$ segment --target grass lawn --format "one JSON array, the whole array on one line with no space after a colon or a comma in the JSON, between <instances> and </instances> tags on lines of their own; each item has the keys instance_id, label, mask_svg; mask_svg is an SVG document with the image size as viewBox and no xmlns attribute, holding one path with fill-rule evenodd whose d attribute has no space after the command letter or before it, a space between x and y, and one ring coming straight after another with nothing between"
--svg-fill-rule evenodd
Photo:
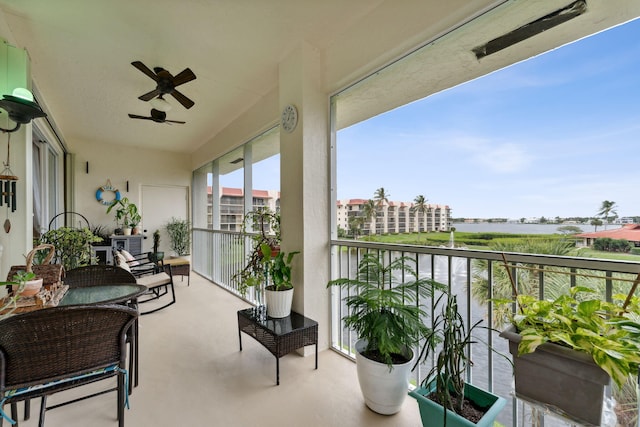
<instances>
[{"instance_id":1,"label":"grass lawn","mask_svg":"<svg viewBox=\"0 0 640 427\"><path fill-rule=\"evenodd\" d=\"M502 243L513 242L524 239L531 241L568 239L572 239L571 235L553 234L524 234L502 233L488 233L454 232L454 242L457 247L465 247L471 249L488 250L493 243ZM423 246L448 246L450 242L450 232L426 232L424 233L408 233L375 235L362 237L358 240ZM640 261L640 255L625 253L598 251L588 248L576 248L569 256L629 261Z\"/></svg>"}]
</instances>

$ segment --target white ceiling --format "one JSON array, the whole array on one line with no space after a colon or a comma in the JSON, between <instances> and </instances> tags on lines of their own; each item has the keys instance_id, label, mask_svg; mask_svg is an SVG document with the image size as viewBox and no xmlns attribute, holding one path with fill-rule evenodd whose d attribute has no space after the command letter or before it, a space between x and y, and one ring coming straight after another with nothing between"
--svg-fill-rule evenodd
<instances>
[{"instance_id":1,"label":"white ceiling","mask_svg":"<svg viewBox=\"0 0 640 427\"><path fill-rule=\"evenodd\" d=\"M27 49L31 60L33 80L41 96L37 99L47 109L67 147L73 152L75 143L84 141L135 146L190 153L210 140L252 106L278 88L278 64L304 41L320 50L324 90L329 94L397 58L411 49L443 33L472 16L505 0L134 0L93 1L89 0L0 0L0 35L11 44ZM189 111L171 97L165 97L173 106L166 118L188 122L173 125L130 119L127 114L149 115L151 106L137 97L155 88L155 82L130 64L137 59L151 68L159 65L175 75L189 66L198 78L179 87L180 91L196 103ZM608 0L589 0L589 15L566 28L583 27L583 35L589 33L585 19L595 31L637 15L638 0L617 0L613 9ZM517 19L501 19L500 30L508 31L573 0L511 0L509 6L523 11ZM562 42L539 36L541 47L519 46L490 68L496 68L556 46ZM381 111L409 101L406 94L393 102L390 96L378 95ZM422 97L427 92L410 85L403 91ZM497 21L486 27L498 31ZM576 31L565 40L581 36ZM480 71L468 70L469 78ZM277 121L278 112L273 111L273 122Z\"/></svg>"},{"instance_id":2,"label":"white ceiling","mask_svg":"<svg viewBox=\"0 0 640 427\"><path fill-rule=\"evenodd\" d=\"M413 37L431 27L435 31L460 19L472 9L465 0L415 0L400 7L394 2L378 0L134 0L89 1L85 0L0 0L0 7L8 28L0 29L0 35L16 46L26 48L30 57L34 83L42 96L38 100L47 108L67 146L72 150L75 141L88 141L139 146L190 153L211 138L278 85L278 63L303 40L323 51L333 46L338 55L342 46L356 44L343 58L345 71L334 72L327 85L335 85L350 72L355 72L378 54L365 46L367 34L375 34L389 25L389 39L417 43ZM131 65L137 59L151 68L159 65L175 75L189 66L198 78L178 88L196 104L188 111L170 96L166 98L173 106L166 118L188 122L172 125L130 119L127 113L149 116L151 106L137 97L155 88L155 82ZM424 11L431 11L420 20L405 17ZM496 0L475 1L474 8L480 8ZM379 47L393 54L397 45ZM352 58L355 47L359 57Z\"/></svg>"}]
</instances>

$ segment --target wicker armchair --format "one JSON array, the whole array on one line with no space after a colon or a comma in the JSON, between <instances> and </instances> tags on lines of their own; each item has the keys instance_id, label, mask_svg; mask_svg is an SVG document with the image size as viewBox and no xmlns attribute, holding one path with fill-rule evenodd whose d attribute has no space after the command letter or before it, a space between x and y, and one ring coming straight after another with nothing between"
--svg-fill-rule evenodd
<instances>
[{"instance_id":1,"label":"wicker armchair","mask_svg":"<svg viewBox=\"0 0 640 427\"><path fill-rule=\"evenodd\" d=\"M115 283L136 283L136 277L126 270L109 265L90 265L72 269L66 272L63 282L70 287L82 287L108 285Z\"/></svg>"},{"instance_id":2,"label":"wicker armchair","mask_svg":"<svg viewBox=\"0 0 640 427\"><path fill-rule=\"evenodd\" d=\"M7 404L11 404L12 417L17 418L17 402L42 397L39 423L40 427L44 425L47 396L66 390L109 378L118 377L116 387L56 405L61 406L111 391L117 391L117 416L120 427L124 427L124 409L127 396L126 381L126 334L138 315L135 309L120 305L94 305L61 307L38 310L9 317L0 322L0 411ZM2 410L2 417L8 417Z\"/></svg>"},{"instance_id":3,"label":"wicker armchair","mask_svg":"<svg viewBox=\"0 0 640 427\"><path fill-rule=\"evenodd\" d=\"M135 276L123 269L109 265L90 265L75 268L66 272L63 283L71 288L76 287L105 286L118 283L137 283ZM138 340L138 321L136 320L132 326L131 331L127 331L127 341L130 345L129 358L129 372L133 379L129 384L129 393L131 394L133 387L137 387L139 382L139 374L138 367L139 363ZM137 300L131 302L130 306L137 308Z\"/></svg>"},{"instance_id":4,"label":"wicker armchair","mask_svg":"<svg viewBox=\"0 0 640 427\"><path fill-rule=\"evenodd\" d=\"M170 306L176 302L172 269L171 265L164 265L162 261L154 262L148 258L148 253L137 255L128 260L121 252L123 251L114 250L113 255L114 265L128 271L136 277L136 282L147 287L149 291L146 297L144 296L138 300L140 304L151 301L158 300L167 295L169 296L164 299L160 306L154 308L140 313L142 315L149 314Z\"/></svg>"}]
</instances>

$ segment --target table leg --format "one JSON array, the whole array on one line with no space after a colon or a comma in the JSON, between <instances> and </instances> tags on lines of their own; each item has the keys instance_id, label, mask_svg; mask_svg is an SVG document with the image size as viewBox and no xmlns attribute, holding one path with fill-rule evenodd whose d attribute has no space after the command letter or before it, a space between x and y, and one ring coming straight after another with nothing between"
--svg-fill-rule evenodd
<instances>
[{"instance_id":1,"label":"table leg","mask_svg":"<svg viewBox=\"0 0 640 427\"><path fill-rule=\"evenodd\" d=\"M276 380L277 378L276 384L279 385L279 359L276 355Z\"/></svg>"},{"instance_id":2,"label":"table leg","mask_svg":"<svg viewBox=\"0 0 640 427\"><path fill-rule=\"evenodd\" d=\"M316 341L315 348L315 368L317 371L318 367L318 345Z\"/></svg>"},{"instance_id":3,"label":"table leg","mask_svg":"<svg viewBox=\"0 0 640 427\"><path fill-rule=\"evenodd\" d=\"M241 332L242 334L240 327L238 328L239 342L239 346L241 352L242 350L242 343Z\"/></svg>"}]
</instances>

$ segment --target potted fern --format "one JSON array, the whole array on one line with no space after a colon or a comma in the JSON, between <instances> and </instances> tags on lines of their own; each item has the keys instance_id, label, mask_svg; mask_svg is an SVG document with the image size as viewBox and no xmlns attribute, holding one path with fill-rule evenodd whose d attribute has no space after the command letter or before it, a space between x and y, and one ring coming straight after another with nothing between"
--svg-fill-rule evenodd
<instances>
[{"instance_id":1,"label":"potted fern","mask_svg":"<svg viewBox=\"0 0 640 427\"><path fill-rule=\"evenodd\" d=\"M472 333L480 325L482 319L467 329L465 322L458 310L457 296L443 293L433 306L442 306L442 311L433 321L433 329L427 336L420 355L414 366L414 370L420 363L428 362L433 358L435 363L419 387L408 393L418 401L423 426L437 427L442 426L465 427L478 426L492 426L497 416L506 404L507 400L465 382L465 377L471 362L469 358L470 346L475 343Z\"/></svg>"},{"instance_id":2,"label":"potted fern","mask_svg":"<svg viewBox=\"0 0 640 427\"><path fill-rule=\"evenodd\" d=\"M406 397L413 353L412 349L421 339L429 334L430 330L423 322L428 316L419 303L430 298L436 290L444 291L447 287L430 279L419 278L416 268L416 260L408 257L398 257L392 260L386 259L384 251L366 253L359 263L356 278L341 278L330 281L327 286L340 288L345 292L342 299L349 313L343 317L346 327L354 330L358 337L355 347L358 378L366 405L372 410L381 414L393 414L399 411Z\"/></svg>"}]
</instances>

